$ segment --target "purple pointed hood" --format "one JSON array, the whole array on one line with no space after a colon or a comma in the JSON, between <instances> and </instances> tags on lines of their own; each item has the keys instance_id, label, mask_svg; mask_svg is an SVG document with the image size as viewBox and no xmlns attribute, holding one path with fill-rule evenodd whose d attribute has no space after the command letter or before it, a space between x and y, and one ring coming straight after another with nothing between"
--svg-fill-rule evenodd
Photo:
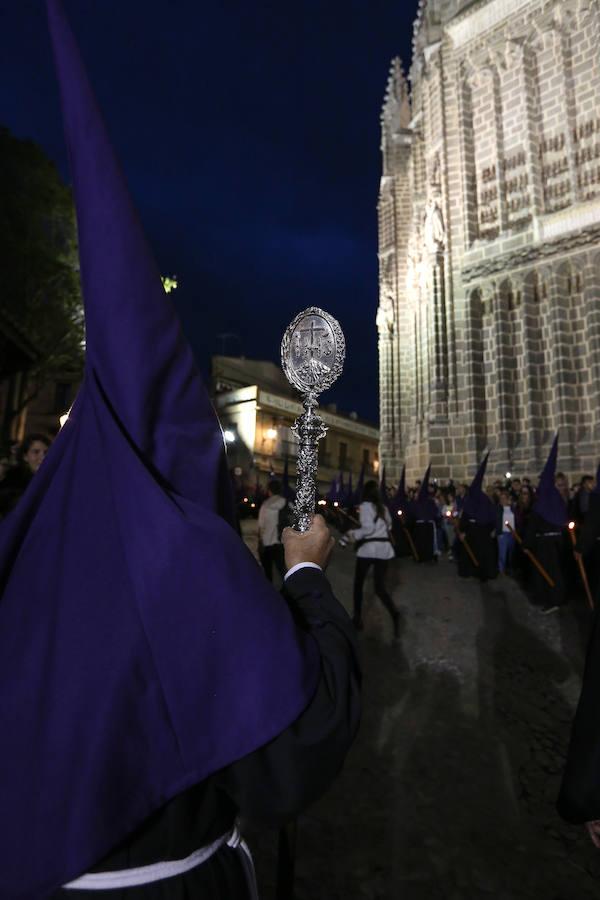
<instances>
[{"instance_id":1,"label":"purple pointed hood","mask_svg":"<svg viewBox=\"0 0 600 900\"><path fill-rule=\"evenodd\" d=\"M536 494L534 512L551 525L561 528L567 524L568 518L568 507L555 485L555 477L558 453L559 434L555 438L546 463L541 475Z\"/></svg>"},{"instance_id":2,"label":"purple pointed hood","mask_svg":"<svg viewBox=\"0 0 600 900\"><path fill-rule=\"evenodd\" d=\"M338 494L338 486L337 479L334 477L331 482L329 490L326 496L327 501L332 503L337 500Z\"/></svg>"},{"instance_id":3,"label":"purple pointed hood","mask_svg":"<svg viewBox=\"0 0 600 900\"><path fill-rule=\"evenodd\" d=\"M353 489L353 482L352 471L349 472L348 481L344 496L344 506L349 507L353 505L354 492Z\"/></svg>"},{"instance_id":4,"label":"purple pointed hood","mask_svg":"<svg viewBox=\"0 0 600 900\"><path fill-rule=\"evenodd\" d=\"M482 525L490 525L495 524L497 514L495 505L483 490L483 482L489 458L489 452L483 459L471 484L463 504L462 513L467 517Z\"/></svg>"},{"instance_id":5,"label":"purple pointed hood","mask_svg":"<svg viewBox=\"0 0 600 900\"><path fill-rule=\"evenodd\" d=\"M352 503L355 506L359 505L361 501L364 483L365 473L365 463L363 462L360 472L356 488L354 492Z\"/></svg>"},{"instance_id":6,"label":"purple pointed hood","mask_svg":"<svg viewBox=\"0 0 600 900\"><path fill-rule=\"evenodd\" d=\"M405 511L408 501L406 490L406 467L404 464L402 471L400 480L394 497L392 502L393 510L393 514L396 516L399 510Z\"/></svg>"},{"instance_id":7,"label":"purple pointed hood","mask_svg":"<svg viewBox=\"0 0 600 900\"><path fill-rule=\"evenodd\" d=\"M70 417L17 508L0 524L0 795L5 826L0 844L0 897L21 900L51 896L61 885L85 872L166 801L276 736L303 711L315 691L320 663L312 640L296 629L287 606L271 588L228 520L223 441L220 429L149 250L106 135L73 38L59 1L48 0L48 14L60 86L77 209L87 330L87 357L83 384Z\"/></svg>"},{"instance_id":8,"label":"purple pointed hood","mask_svg":"<svg viewBox=\"0 0 600 900\"><path fill-rule=\"evenodd\" d=\"M410 514L416 520L428 521L437 519L439 516L439 511L435 502L429 493L429 488L431 468L431 463L426 470L417 498L410 503Z\"/></svg>"}]
</instances>

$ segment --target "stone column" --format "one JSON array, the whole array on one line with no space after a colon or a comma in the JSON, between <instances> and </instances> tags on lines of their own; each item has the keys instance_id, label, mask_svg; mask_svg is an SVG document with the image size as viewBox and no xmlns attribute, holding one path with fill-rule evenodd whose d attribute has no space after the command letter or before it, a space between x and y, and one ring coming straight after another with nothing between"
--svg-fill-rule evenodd
<instances>
[{"instance_id":1,"label":"stone column","mask_svg":"<svg viewBox=\"0 0 600 900\"><path fill-rule=\"evenodd\" d=\"M383 303L379 307L377 322L379 341L378 345L379 353L379 383L380 405L380 463L385 466L387 473L394 462L395 456L396 434L395 408L396 382L396 374L394 370L394 326L390 308Z\"/></svg>"},{"instance_id":2,"label":"stone column","mask_svg":"<svg viewBox=\"0 0 600 900\"><path fill-rule=\"evenodd\" d=\"M588 400L590 412L592 436L595 440L600 439L600 305L598 301L600 294L600 253L587 255L584 273L584 312L585 322L586 350L584 362L590 378L586 394Z\"/></svg>"},{"instance_id":3,"label":"stone column","mask_svg":"<svg viewBox=\"0 0 600 900\"><path fill-rule=\"evenodd\" d=\"M553 268L545 268L543 277L548 286L548 296L546 312L549 329L545 349L546 368L549 373L550 390L552 398L551 415L553 430L570 429L573 423L572 412L572 398L569 385L573 375L570 350L570 337L565 325L568 321L569 299L561 289L559 272Z\"/></svg>"}]
</instances>

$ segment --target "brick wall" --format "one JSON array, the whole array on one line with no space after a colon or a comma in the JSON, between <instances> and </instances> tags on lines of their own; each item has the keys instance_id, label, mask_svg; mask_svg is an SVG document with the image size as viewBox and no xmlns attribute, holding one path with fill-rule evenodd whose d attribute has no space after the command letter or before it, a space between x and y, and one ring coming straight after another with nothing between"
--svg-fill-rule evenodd
<instances>
[{"instance_id":1,"label":"brick wall","mask_svg":"<svg viewBox=\"0 0 600 900\"><path fill-rule=\"evenodd\" d=\"M405 461L409 478L418 478L431 458L438 477L469 478L483 452L491 449L490 473L537 474L556 428L561 430L561 468L573 475L594 470L600 457L600 17L598 0L490 0L476 4L424 2L420 8L411 73L410 118L398 116L398 100L408 91L398 62L393 65L382 118L383 177L380 198L380 312L381 458L393 478Z\"/></svg>"}]
</instances>

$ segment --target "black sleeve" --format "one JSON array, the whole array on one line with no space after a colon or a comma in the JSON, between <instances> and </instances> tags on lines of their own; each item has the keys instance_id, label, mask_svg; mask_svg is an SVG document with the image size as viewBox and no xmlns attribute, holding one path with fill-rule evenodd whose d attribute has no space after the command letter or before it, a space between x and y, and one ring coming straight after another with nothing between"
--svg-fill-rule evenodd
<instances>
[{"instance_id":1,"label":"black sleeve","mask_svg":"<svg viewBox=\"0 0 600 900\"><path fill-rule=\"evenodd\" d=\"M584 523L580 531L576 547L577 551L586 556L595 548L597 539L600 535L600 499L593 495L590 499L590 503L587 514L584 519Z\"/></svg>"},{"instance_id":2,"label":"black sleeve","mask_svg":"<svg viewBox=\"0 0 600 900\"><path fill-rule=\"evenodd\" d=\"M598 687L600 683L600 622L596 610L589 644L581 694L572 730L570 745L558 801L558 813L567 821L573 824L577 824L600 819L600 693Z\"/></svg>"},{"instance_id":3,"label":"black sleeve","mask_svg":"<svg viewBox=\"0 0 600 900\"><path fill-rule=\"evenodd\" d=\"M220 776L220 786L233 800L242 814L251 819L273 825L283 824L319 798L337 775L357 732L360 714L360 673L357 656L355 632L348 615L336 599L325 576L316 569L302 568L286 581L284 593L300 627L307 629L318 643L321 656L321 675L315 695L308 706L295 722L271 742L225 769Z\"/></svg>"}]
</instances>

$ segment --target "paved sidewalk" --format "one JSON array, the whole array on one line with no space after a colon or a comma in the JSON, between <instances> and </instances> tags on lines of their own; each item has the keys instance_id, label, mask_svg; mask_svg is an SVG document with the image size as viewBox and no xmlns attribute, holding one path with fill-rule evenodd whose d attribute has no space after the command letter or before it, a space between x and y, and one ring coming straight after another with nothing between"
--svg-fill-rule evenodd
<instances>
[{"instance_id":1,"label":"paved sidewalk","mask_svg":"<svg viewBox=\"0 0 600 900\"><path fill-rule=\"evenodd\" d=\"M458 579L452 562L419 566L404 560L394 562L389 582L403 619L402 640L394 645L389 617L367 587L364 632L361 636L364 673L364 710L361 732L342 773L327 795L300 820L296 900L479 900L584 900L600 896L600 856L580 830L562 824L554 809L570 725L578 694L589 619L584 609L542 618L513 581L504 578L486 586ZM275 836L257 829L253 836L262 900L273 899ZM354 560L351 550L336 550L329 574L339 599L349 608Z\"/></svg>"}]
</instances>

